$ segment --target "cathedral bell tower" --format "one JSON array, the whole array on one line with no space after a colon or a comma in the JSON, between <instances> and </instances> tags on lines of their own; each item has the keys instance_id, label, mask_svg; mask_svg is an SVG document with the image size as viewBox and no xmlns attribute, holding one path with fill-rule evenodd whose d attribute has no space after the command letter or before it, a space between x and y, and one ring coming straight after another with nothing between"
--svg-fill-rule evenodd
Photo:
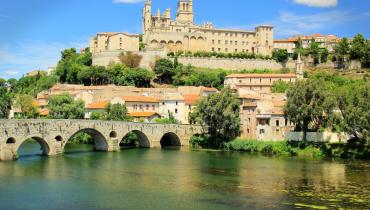
<instances>
[{"instance_id":1,"label":"cathedral bell tower","mask_svg":"<svg viewBox=\"0 0 370 210\"><path fill-rule=\"evenodd\" d=\"M191 0L179 0L178 5L177 13L176 17L176 21L180 22L181 23L194 23L193 3L193 1Z\"/></svg>"},{"instance_id":2,"label":"cathedral bell tower","mask_svg":"<svg viewBox=\"0 0 370 210\"><path fill-rule=\"evenodd\" d=\"M151 30L152 24L152 17L151 13L152 5L151 0L146 0L145 5L143 9L142 15L143 17L143 32L144 34L149 31Z\"/></svg>"}]
</instances>

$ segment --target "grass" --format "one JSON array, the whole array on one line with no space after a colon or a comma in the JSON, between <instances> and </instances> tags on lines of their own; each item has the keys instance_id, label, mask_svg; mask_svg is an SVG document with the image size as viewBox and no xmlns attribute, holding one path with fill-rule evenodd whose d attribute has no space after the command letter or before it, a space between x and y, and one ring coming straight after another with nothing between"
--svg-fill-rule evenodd
<instances>
[{"instance_id":1,"label":"grass","mask_svg":"<svg viewBox=\"0 0 370 210\"><path fill-rule=\"evenodd\" d=\"M322 157L324 156L319 146L311 145L304 145L302 144L283 141L275 142L271 141L265 142L267 141L245 140L241 139L237 139L230 142L224 144L224 149L226 150L241 151L255 153L261 153L267 155L272 155L295 156L318 157Z\"/></svg>"}]
</instances>

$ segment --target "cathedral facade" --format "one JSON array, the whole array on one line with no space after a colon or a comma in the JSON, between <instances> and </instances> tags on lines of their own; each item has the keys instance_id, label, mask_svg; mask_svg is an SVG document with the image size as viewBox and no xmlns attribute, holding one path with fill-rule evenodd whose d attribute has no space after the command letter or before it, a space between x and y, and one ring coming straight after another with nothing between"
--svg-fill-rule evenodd
<instances>
[{"instance_id":1,"label":"cathedral facade","mask_svg":"<svg viewBox=\"0 0 370 210\"><path fill-rule=\"evenodd\" d=\"M254 31L235 30L214 28L213 23L205 23L197 26L194 22L193 0L179 0L175 20L171 19L171 9L166 9L162 14L159 9L154 15L152 12L152 5L151 0L147 0L143 9L142 15L143 21L143 41L146 48L153 49L160 49L164 48L168 51L189 51L194 52L198 51L219 52L229 53L244 52L266 55L271 55L273 48L273 27L264 25L257 26Z\"/></svg>"}]
</instances>

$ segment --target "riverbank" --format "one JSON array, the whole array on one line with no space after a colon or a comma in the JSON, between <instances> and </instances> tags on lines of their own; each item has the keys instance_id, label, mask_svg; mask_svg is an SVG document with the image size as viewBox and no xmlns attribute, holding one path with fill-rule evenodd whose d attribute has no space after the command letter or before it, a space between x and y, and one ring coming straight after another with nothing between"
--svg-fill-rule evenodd
<instances>
[{"instance_id":1,"label":"riverbank","mask_svg":"<svg viewBox=\"0 0 370 210\"><path fill-rule=\"evenodd\" d=\"M370 159L370 145L354 144L356 143L351 144L337 143L333 144L327 143L297 142L288 142L284 141L278 142L267 142L251 140L236 139L230 142L224 144L223 149L233 151L240 151L254 153L261 153L265 155L277 155L292 156L315 157L320 158L324 157L337 158L345 158L366 159Z\"/></svg>"}]
</instances>

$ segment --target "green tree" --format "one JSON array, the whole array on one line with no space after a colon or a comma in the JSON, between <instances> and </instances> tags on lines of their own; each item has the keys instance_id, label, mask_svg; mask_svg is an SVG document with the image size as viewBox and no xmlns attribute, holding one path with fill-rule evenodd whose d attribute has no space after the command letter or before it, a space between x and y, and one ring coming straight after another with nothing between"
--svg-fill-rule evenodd
<instances>
[{"instance_id":1,"label":"green tree","mask_svg":"<svg viewBox=\"0 0 370 210\"><path fill-rule=\"evenodd\" d=\"M127 107L123 104L111 104L109 103L105 110L106 112L106 120L117 121L130 121L131 119L131 118L128 113Z\"/></svg>"},{"instance_id":2,"label":"green tree","mask_svg":"<svg viewBox=\"0 0 370 210\"><path fill-rule=\"evenodd\" d=\"M362 59L361 57L361 62L363 67L368 68L370 67L370 42L368 41L366 45L364 51Z\"/></svg>"},{"instance_id":3,"label":"green tree","mask_svg":"<svg viewBox=\"0 0 370 210\"><path fill-rule=\"evenodd\" d=\"M335 57L339 64L339 68L343 68L345 63L348 58L350 50L350 46L347 38L343 38L334 48L334 53Z\"/></svg>"},{"instance_id":4,"label":"green tree","mask_svg":"<svg viewBox=\"0 0 370 210\"><path fill-rule=\"evenodd\" d=\"M220 93L213 94L207 97L202 99L197 106L194 113L192 118L202 125L206 126L210 141L207 146L216 147L220 147L222 143L227 142L235 138L240 135L241 130L240 119L240 101L237 96L233 94L231 89L227 87L223 89Z\"/></svg>"},{"instance_id":5,"label":"green tree","mask_svg":"<svg viewBox=\"0 0 370 210\"><path fill-rule=\"evenodd\" d=\"M366 45L366 41L363 35L361 34L357 34L353 39L351 43L349 52L351 61L352 60L360 60L363 58L365 50Z\"/></svg>"},{"instance_id":6,"label":"green tree","mask_svg":"<svg viewBox=\"0 0 370 210\"><path fill-rule=\"evenodd\" d=\"M147 88L151 87L151 81L154 77L154 73L145 69L139 68L135 69L129 68L123 68L119 76L117 77L116 82L117 85L129 86L131 85L140 88Z\"/></svg>"},{"instance_id":7,"label":"green tree","mask_svg":"<svg viewBox=\"0 0 370 210\"><path fill-rule=\"evenodd\" d=\"M167 118L161 118L155 119L155 122L161 124L179 124L179 122L174 116L172 112L168 111L169 117Z\"/></svg>"},{"instance_id":8,"label":"green tree","mask_svg":"<svg viewBox=\"0 0 370 210\"><path fill-rule=\"evenodd\" d=\"M276 81L275 81L272 86L272 92L275 93L285 93L289 88L292 84L291 83L280 80Z\"/></svg>"},{"instance_id":9,"label":"green tree","mask_svg":"<svg viewBox=\"0 0 370 210\"><path fill-rule=\"evenodd\" d=\"M172 84L173 80L173 76L177 75L176 74L176 67L175 69L174 64L171 60L167 59L160 59L158 60L157 60L154 67L154 71L157 76L159 83L170 84Z\"/></svg>"},{"instance_id":10,"label":"green tree","mask_svg":"<svg viewBox=\"0 0 370 210\"><path fill-rule=\"evenodd\" d=\"M90 118L92 120L103 120L104 118L104 113L96 112L92 112Z\"/></svg>"},{"instance_id":11,"label":"green tree","mask_svg":"<svg viewBox=\"0 0 370 210\"><path fill-rule=\"evenodd\" d=\"M0 78L0 119L4 119L8 118L10 109L11 109L11 97L8 91L8 89L6 81L4 79Z\"/></svg>"},{"instance_id":12,"label":"green tree","mask_svg":"<svg viewBox=\"0 0 370 210\"><path fill-rule=\"evenodd\" d=\"M338 121L343 130L354 137L355 139L364 143L370 143L370 87L369 83L357 82L352 84L340 87L338 101L338 107L342 118Z\"/></svg>"},{"instance_id":13,"label":"green tree","mask_svg":"<svg viewBox=\"0 0 370 210\"><path fill-rule=\"evenodd\" d=\"M278 62L283 63L284 63L288 60L289 56L288 51L285 49L275 49L272 53L272 58Z\"/></svg>"},{"instance_id":14,"label":"green tree","mask_svg":"<svg viewBox=\"0 0 370 210\"><path fill-rule=\"evenodd\" d=\"M37 118L39 114L37 106L36 106L34 98L32 96L25 94L18 94L20 95L16 95L14 103L15 107L19 108L21 112L18 117L24 119L33 119Z\"/></svg>"},{"instance_id":15,"label":"green tree","mask_svg":"<svg viewBox=\"0 0 370 210\"><path fill-rule=\"evenodd\" d=\"M316 64L321 63L321 52L320 43L315 41L315 39L312 39L311 42L310 46L308 50L309 55L311 55L314 60L315 65Z\"/></svg>"},{"instance_id":16,"label":"green tree","mask_svg":"<svg viewBox=\"0 0 370 210\"><path fill-rule=\"evenodd\" d=\"M53 119L83 119L84 117L84 102L81 100L74 101L72 97L68 94L62 94L60 95L52 96L49 98L49 102L48 106L49 110L49 117Z\"/></svg>"},{"instance_id":17,"label":"green tree","mask_svg":"<svg viewBox=\"0 0 370 210\"><path fill-rule=\"evenodd\" d=\"M306 140L306 132L311 129L316 131L322 127L326 127L329 122L335 104L331 93L328 91L324 81L322 80L317 80L310 78L309 79L297 81L287 92L287 103L284 108L284 112L288 119L296 125L296 130L304 132L304 140Z\"/></svg>"}]
</instances>

